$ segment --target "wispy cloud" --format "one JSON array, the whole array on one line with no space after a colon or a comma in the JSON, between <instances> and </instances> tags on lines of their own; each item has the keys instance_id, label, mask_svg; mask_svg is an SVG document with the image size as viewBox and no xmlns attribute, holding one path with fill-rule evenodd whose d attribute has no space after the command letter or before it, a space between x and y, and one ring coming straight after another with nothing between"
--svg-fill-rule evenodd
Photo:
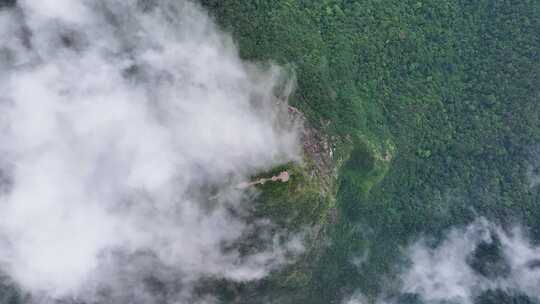
<instances>
[{"instance_id":1,"label":"wispy cloud","mask_svg":"<svg viewBox=\"0 0 540 304\"><path fill-rule=\"evenodd\" d=\"M487 297L497 297L503 295L511 299L528 299L529 303L540 300L540 247L533 245L527 236L526 230L518 225L511 229L505 229L483 218L479 218L468 226L452 229L440 240L426 235L410 245L404 252L409 263L398 277L398 281L382 288L382 292L378 297L368 298L359 290L344 299L341 303L348 304L377 303L423 303L427 304L460 303L471 304Z\"/></svg>"},{"instance_id":2,"label":"wispy cloud","mask_svg":"<svg viewBox=\"0 0 540 304\"><path fill-rule=\"evenodd\" d=\"M232 187L250 175L288 161L299 159L298 134L276 106L274 92L284 79L278 67L263 68L241 61L229 36L220 32L201 8L187 1L20 0L15 8L0 10L0 212L0 267L25 289L45 297L86 296L105 296L120 299L136 298L129 303L151 303L144 297L154 297L148 288L134 289L132 283L151 285L152 277L157 278L153 285L172 284L179 300L188 297L189 283L205 275L238 280L258 279L284 260L288 251L299 250L298 239L284 245L269 236L266 250L245 256L228 247L253 228L238 216L249 202L250 195ZM256 223L262 227L272 223Z\"/></svg>"},{"instance_id":3,"label":"wispy cloud","mask_svg":"<svg viewBox=\"0 0 540 304\"><path fill-rule=\"evenodd\" d=\"M540 286L540 268L535 266L540 260L540 248L532 246L521 228L515 228L510 231L506 231L484 219L480 219L463 229L455 229L449 232L445 239L437 246L429 246L424 239L416 243L409 249L409 254L412 264L411 268L403 274L403 292L415 293L428 303L445 303L449 301L456 301L460 303L471 303L483 292L490 290L504 290L521 293L533 298L540 299L540 292L536 286Z\"/></svg>"}]
</instances>

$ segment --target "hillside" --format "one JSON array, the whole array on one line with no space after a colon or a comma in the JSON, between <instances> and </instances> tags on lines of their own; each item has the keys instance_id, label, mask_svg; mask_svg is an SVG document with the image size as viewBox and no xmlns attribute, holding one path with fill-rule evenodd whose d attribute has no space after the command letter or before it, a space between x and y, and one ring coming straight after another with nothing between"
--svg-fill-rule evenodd
<instances>
[{"instance_id":1,"label":"hillside","mask_svg":"<svg viewBox=\"0 0 540 304\"><path fill-rule=\"evenodd\" d=\"M530 228L534 239L540 240L538 188L531 184L531 178L536 172L539 131L540 49L540 4L536 1L439 1L347 0L303 1L287 0L273 1L201 0L223 28L233 33L243 58L255 62L274 61L293 70L297 78L297 87L291 102L306 114L310 122L330 136L339 137L337 150L352 151L349 159L339 172L337 200L339 222L327 228L331 244L317 261L306 288L278 289L287 294L290 303L339 303L340 299L359 289L372 298L392 293L391 282L397 278L403 247L422 235L442 236L450 227L463 226L481 215L504 227L520 223ZM357 268L351 262L366 252L366 260ZM268 294L276 295L276 290L269 289Z\"/></svg>"},{"instance_id":2,"label":"hillside","mask_svg":"<svg viewBox=\"0 0 540 304\"><path fill-rule=\"evenodd\" d=\"M540 0L527 0L0 0L0 304L540 304L540 284Z\"/></svg>"}]
</instances>

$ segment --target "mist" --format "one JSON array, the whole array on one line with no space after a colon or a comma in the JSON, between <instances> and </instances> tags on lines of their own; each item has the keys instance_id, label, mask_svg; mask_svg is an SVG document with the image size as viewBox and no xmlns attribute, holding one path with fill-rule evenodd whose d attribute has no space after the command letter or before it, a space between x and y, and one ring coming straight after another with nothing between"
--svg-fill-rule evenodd
<instances>
[{"instance_id":1,"label":"mist","mask_svg":"<svg viewBox=\"0 0 540 304\"><path fill-rule=\"evenodd\" d=\"M540 300L540 267L540 247L534 246L527 237L526 230L518 226L509 229L505 229L488 221L483 217L466 227L452 229L438 245L430 245L429 239L421 239L410 247L407 251L408 256L412 264L409 269L402 274L401 279L403 283L402 292L416 294L426 303L475 303L483 293L490 291L495 292L503 291L509 294L526 296L536 301Z\"/></svg>"},{"instance_id":2,"label":"mist","mask_svg":"<svg viewBox=\"0 0 540 304\"><path fill-rule=\"evenodd\" d=\"M359 289L342 299L342 304L362 304L366 303L389 304L419 303L426 304L436 304L459 303L465 304L482 303L536 303L540 301L540 247L529 239L528 230L518 224L504 228L481 217L468 225L449 229L440 239L427 235L421 236L409 245L403 248L401 261L407 261L395 267L397 272L376 296L367 296Z\"/></svg>"},{"instance_id":3,"label":"mist","mask_svg":"<svg viewBox=\"0 0 540 304\"><path fill-rule=\"evenodd\" d=\"M292 85L284 71L270 63L256 64L242 61L230 36L220 31L204 11L190 1L19 0L15 6L0 8L0 235L0 269L37 302L66 298L117 303L151 303L163 300L164 295L138 286L149 277L168 292L167 300L177 303L195 303L191 290L194 282L205 276L240 281L260 279L287 261L290 252L302 251L301 238L287 237L285 243L269 233L263 250L243 256L232 245L249 231L273 227L270 221L246 222L245 217L255 193L253 189L238 190L234 185L276 165L300 159L297 126L289 120L283 108Z\"/></svg>"}]
</instances>

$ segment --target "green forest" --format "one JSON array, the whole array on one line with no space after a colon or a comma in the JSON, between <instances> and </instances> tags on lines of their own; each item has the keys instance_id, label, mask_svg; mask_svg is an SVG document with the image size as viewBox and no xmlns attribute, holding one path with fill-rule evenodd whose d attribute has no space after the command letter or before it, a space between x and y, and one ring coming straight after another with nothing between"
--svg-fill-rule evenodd
<instances>
[{"instance_id":1,"label":"green forest","mask_svg":"<svg viewBox=\"0 0 540 304\"><path fill-rule=\"evenodd\" d=\"M307 303L340 303L345 296L359 289L373 300L384 291L392 294L392 283L399 272L401 248L420 235L442 235L449 227L467 224L481 215L503 226L519 222L530 228L535 241L540 241L540 192L531 183L531 177L538 173L537 167L540 133L540 2L532 0L406 0L402 1L386 0L278 0L274 1L200 0L224 30L233 34L242 58L254 62L274 62L294 71L298 84L290 103L304 112L312 124L339 138L338 149L351 151L348 160L340 169L336 197L338 218L335 223L326 227L326 237L331 243L299 270L303 279L301 284L279 284L281 274L257 284L232 287L223 285L224 297L241 294L243 303ZM368 261L355 268L350 259L369 251ZM488 293L479 300L487 303L496 303L497 296ZM415 303L415 296L397 296L400 303ZM381 161L380 154L391 157L390 161Z\"/></svg>"},{"instance_id":2,"label":"green forest","mask_svg":"<svg viewBox=\"0 0 540 304\"><path fill-rule=\"evenodd\" d=\"M540 261L540 0L222 0L44 1L0 0L0 87L8 93L0 93L0 128L0 191L1 219L0 253L0 304L185 304L540 304ZM433 260L450 260L441 278L461 287L464 293L427 297L417 288L404 289L404 273L414 268L413 245L429 267L439 267ZM275 145L284 142L298 149L294 131L281 129L281 113L302 121L300 156ZM453 233L486 221L484 237ZM251 74L278 66L284 75L251 79ZM427 269L423 269L424 286L444 285ZM524 257L508 257L509 244L523 244ZM288 107L282 103L288 81L295 82ZM509 234L514 227L523 227L523 237ZM443 253L444 244L464 251ZM288 159L276 160L283 149ZM51 274L54 278L41 278L34 274ZM522 283L515 272L530 280Z\"/></svg>"}]
</instances>

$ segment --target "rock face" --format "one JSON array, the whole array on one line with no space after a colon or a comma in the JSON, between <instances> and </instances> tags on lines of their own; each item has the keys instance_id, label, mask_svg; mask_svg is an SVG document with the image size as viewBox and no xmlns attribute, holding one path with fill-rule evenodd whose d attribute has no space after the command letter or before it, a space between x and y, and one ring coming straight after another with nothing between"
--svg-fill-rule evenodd
<instances>
[{"instance_id":1,"label":"rock face","mask_svg":"<svg viewBox=\"0 0 540 304\"><path fill-rule=\"evenodd\" d=\"M288 105L288 114L294 122L301 126L301 135L300 140L302 145L305 161L310 162L311 164L309 173L312 178L318 178L321 182L321 190L323 191L322 195L328 195L332 190L332 185L334 184L337 177L338 163L334 158L335 145L331 141L328 136L321 131L311 125L307 120L304 114L296 108ZM329 124L327 123L322 126Z\"/></svg>"}]
</instances>

